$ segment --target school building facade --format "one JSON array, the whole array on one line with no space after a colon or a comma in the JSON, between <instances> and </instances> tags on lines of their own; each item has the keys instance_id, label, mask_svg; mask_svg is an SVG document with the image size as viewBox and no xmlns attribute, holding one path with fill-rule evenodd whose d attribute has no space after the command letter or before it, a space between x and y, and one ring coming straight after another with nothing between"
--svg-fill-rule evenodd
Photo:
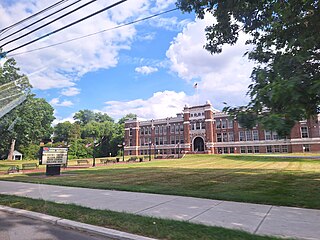
<instances>
[{"instance_id":1,"label":"school building facade","mask_svg":"<svg viewBox=\"0 0 320 240\"><path fill-rule=\"evenodd\" d=\"M265 130L258 125L252 129L244 129L236 120L231 118L226 114L214 109L208 100L207 103L203 105L189 107L185 106L182 113L178 113L175 117L171 117L163 119L154 119L147 121L139 121L136 119L132 119L125 122L125 144L124 151L125 155L152 155L173 156L178 157L183 154L202 153L206 154L261 153L289 153L320 152L320 116L314 120L301 121L295 124L291 131L290 137L286 139L280 139L276 132Z\"/></svg>"}]
</instances>

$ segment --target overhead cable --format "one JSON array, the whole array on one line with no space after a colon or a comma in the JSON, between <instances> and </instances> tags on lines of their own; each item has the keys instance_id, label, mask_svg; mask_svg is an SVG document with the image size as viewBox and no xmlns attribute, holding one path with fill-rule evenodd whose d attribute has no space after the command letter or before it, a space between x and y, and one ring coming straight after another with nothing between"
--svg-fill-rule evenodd
<instances>
[{"instance_id":1,"label":"overhead cable","mask_svg":"<svg viewBox=\"0 0 320 240\"><path fill-rule=\"evenodd\" d=\"M83 0L78 0L74 2L54 12L34 22L14 32L6 36L1 39L0 40L1 41L2 41L22 31L42 21L45 19L46 19L62 11L72 6L81 1Z\"/></svg>"},{"instance_id":2,"label":"overhead cable","mask_svg":"<svg viewBox=\"0 0 320 240\"><path fill-rule=\"evenodd\" d=\"M0 30L0 35L1 35L5 32L14 27L26 21L35 17L40 14L45 12L61 4L64 4L62 3L69 1L67 0L62 0L58 2L38 12L26 18L21 20L16 23L13 24Z\"/></svg>"},{"instance_id":3,"label":"overhead cable","mask_svg":"<svg viewBox=\"0 0 320 240\"><path fill-rule=\"evenodd\" d=\"M46 46L26 51L8 55L8 57L11 57L24 54L33 52L45 49L56 46L60 45L74 41L82 39L99 34L113 30L120 28L140 22L151 19L164 14L174 11L178 10L178 8L173 8L175 9L172 9L155 14L150 16L132 21L128 23L122 24L115 27L110 28L106 29L93 33L78 37L74 38L64 41Z\"/></svg>"},{"instance_id":4,"label":"overhead cable","mask_svg":"<svg viewBox=\"0 0 320 240\"><path fill-rule=\"evenodd\" d=\"M81 22L98 14L114 7L127 1L129 0L122 0L100 10L89 15L74 22L56 30L52 31L52 32L42 36L38 38L28 42L24 44L10 50L2 53L0 53L0 58L4 57L9 53L26 46L38 41L46 37L50 37L49 36L61 31L72 26Z\"/></svg>"},{"instance_id":5,"label":"overhead cable","mask_svg":"<svg viewBox=\"0 0 320 240\"><path fill-rule=\"evenodd\" d=\"M0 46L0 48L4 48L2 47L10 43L14 42L31 34L32 33L37 31L65 17L85 7L86 6L91 4L97 1L98 0L91 0L91 1L84 4L76 8L71 11L68 12L49 22L34 29L29 32L26 33L21 36L20 36L5 43Z\"/></svg>"}]
</instances>

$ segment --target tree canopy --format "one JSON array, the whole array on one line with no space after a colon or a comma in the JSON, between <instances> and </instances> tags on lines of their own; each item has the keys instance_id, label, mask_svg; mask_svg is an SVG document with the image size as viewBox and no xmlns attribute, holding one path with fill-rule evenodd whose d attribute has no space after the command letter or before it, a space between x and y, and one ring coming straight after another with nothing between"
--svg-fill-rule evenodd
<instances>
[{"instance_id":1,"label":"tree canopy","mask_svg":"<svg viewBox=\"0 0 320 240\"><path fill-rule=\"evenodd\" d=\"M0 119L0 134L1 138L0 145L0 159L5 157L16 148L18 149L23 148L32 144L36 144L39 146L40 141L45 138L50 138L53 131L51 125L54 119L53 112L54 110L46 100L39 98L35 98L34 94L30 94L31 86L26 76L19 73L19 69L16 65L15 59L8 59L4 65L0 69L0 84L1 86L5 85L10 87L5 92L9 97L18 93L28 93L26 101L16 107Z\"/></svg>"},{"instance_id":2,"label":"tree canopy","mask_svg":"<svg viewBox=\"0 0 320 240\"><path fill-rule=\"evenodd\" d=\"M248 94L251 99L248 105L234 108L228 107L224 109L235 116L241 114L243 119L261 122L265 127L275 128L284 135L288 135L295 121L312 117L320 112L320 33L320 21L319 0L306 0L302 1L292 0L281 1L283 0L248 1L244 0L228 1L212 0L208 1L192 0L178 0L177 5L181 10L189 12L195 11L199 18L204 18L206 13L213 14L217 21L206 27L206 34L207 42L204 47L212 54L221 52L224 44L235 45L242 31L249 36L247 43L253 45L253 50L246 53L251 60L257 63L251 74L252 83L249 87ZM249 117L243 116L249 113ZM253 124L247 122L248 126Z\"/></svg>"}]
</instances>

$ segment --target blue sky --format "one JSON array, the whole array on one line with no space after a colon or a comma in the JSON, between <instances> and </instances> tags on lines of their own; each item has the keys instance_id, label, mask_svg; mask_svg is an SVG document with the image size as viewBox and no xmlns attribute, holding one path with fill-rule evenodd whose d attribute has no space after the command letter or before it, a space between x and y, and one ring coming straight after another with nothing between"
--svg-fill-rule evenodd
<instances>
[{"instance_id":1,"label":"blue sky","mask_svg":"<svg viewBox=\"0 0 320 240\"><path fill-rule=\"evenodd\" d=\"M204 20L196 19L194 14L183 14L178 10L147 21L58 46L25 54L23 52L57 43L66 40L112 27L166 10L174 8L174 0L131 0L91 19L41 41L30 45L13 53L22 71L28 75L37 96L45 98L55 109L56 122L72 119L73 114L82 109L88 109L104 112L117 119L131 112L145 119L172 116L181 111L185 104L192 105L210 100L216 109L222 109L224 101L232 105L245 104L248 100L245 96L250 80L249 76L253 65L242 56L248 47L244 45L247 36L241 35L239 42L234 46L226 46L222 54L216 55L211 55L203 49L205 38L204 28L215 21L212 16L206 15ZM50 0L40 1L17 0L0 2L1 28L9 25L52 4ZM89 7L55 23L25 38L4 47L4 52L42 35L109 5L115 2L110 0L96 2ZM193 87L194 82L198 82L198 94Z\"/></svg>"}]
</instances>

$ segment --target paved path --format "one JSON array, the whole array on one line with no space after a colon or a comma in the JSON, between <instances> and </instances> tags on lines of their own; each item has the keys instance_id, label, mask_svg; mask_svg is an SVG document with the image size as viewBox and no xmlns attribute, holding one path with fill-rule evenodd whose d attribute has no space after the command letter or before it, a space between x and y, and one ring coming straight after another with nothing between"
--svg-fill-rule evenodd
<instances>
[{"instance_id":1,"label":"paved path","mask_svg":"<svg viewBox=\"0 0 320 240\"><path fill-rule=\"evenodd\" d=\"M239 229L255 234L297 238L299 239L320 240L320 210L305 209L289 207L283 207L267 205L243 203L175 196L151 194L119 191L90 189L36 184L0 181L0 193L4 194L22 196L56 202L69 204L71 203L95 209L106 209L114 211L123 212L122 211L135 214L186 221L203 224L211 226L221 226L226 228Z\"/></svg>"},{"instance_id":2,"label":"paved path","mask_svg":"<svg viewBox=\"0 0 320 240\"><path fill-rule=\"evenodd\" d=\"M8 213L0 211L0 240L24 240L28 239L37 240L45 240L43 239L57 240L112 240L109 238L98 236L92 236L87 233L61 227L62 226L57 226L38 220L31 219L26 217L18 216Z\"/></svg>"}]
</instances>

